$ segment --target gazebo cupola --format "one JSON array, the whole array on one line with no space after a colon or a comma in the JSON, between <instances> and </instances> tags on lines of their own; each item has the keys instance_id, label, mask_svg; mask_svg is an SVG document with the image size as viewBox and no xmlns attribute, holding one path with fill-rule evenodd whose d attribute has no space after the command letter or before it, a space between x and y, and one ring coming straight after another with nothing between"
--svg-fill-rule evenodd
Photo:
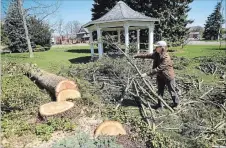
<instances>
[{"instance_id":1,"label":"gazebo cupola","mask_svg":"<svg viewBox=\"0 0 226 148\"><path fill-rule=\"evenodd\" d=\"M118 33L118 41L120 44L120 32L124 30L125 42L125 46L126 50L124 51L128 52L129 48L129 30L137 30L137 47L139 51L140 49L140 29L149 29L148 34L149 39L148 42L148 52L151 53L153 52L153 40L154 24L155 22L159 22L159 19L146 16L130 8L128 5L121 1L119 1L112 9L100 18L96 20L87 23L87 24L83 25L83 27L88 29L90 33L90 40L91 56L95 55L94 54L94 45L92 33L93 31L97 31L98 49L98 53L100 58L103 54L103 44L101 39L102 33L102 31L117 31Z\"/></svg>"}]
</instances>

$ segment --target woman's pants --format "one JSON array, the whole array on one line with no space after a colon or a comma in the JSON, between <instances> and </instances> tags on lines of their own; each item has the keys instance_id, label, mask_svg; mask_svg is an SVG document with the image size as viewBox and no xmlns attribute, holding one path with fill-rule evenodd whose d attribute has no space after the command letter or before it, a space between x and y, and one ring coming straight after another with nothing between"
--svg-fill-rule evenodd
<instances>
[{"instance_id":1,"label":"woman's pants","mask_svg":"<svg viewBox=\"0 0 226 148\"><path fill-rule=\"evenodd\" d=\"M163 97L165 86L165 84L168 88L168 90L170 94L174 104L175 105L179 104L179 99L178 95L176 91L176 85L175 78L171 80L168 80L164 78L162 78L158 76L157 77L158 92L158 96L159 94L162 98ZM162 106L162 104L160 100L158 100L158 105L161 106Z\"/></svg>"}]
</instances>

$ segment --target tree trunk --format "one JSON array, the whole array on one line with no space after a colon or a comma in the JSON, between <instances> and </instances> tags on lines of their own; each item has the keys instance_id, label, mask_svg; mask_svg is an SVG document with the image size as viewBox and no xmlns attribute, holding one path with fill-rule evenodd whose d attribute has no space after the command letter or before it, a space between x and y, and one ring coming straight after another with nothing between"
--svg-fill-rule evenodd
<instances>
[{"instance_id":1,"label":"tree trunk","mask_svg":"<svg viewBox=\"0 0 226 148\"><path fill-rule=\"evenodd\" d=\"M121 123L117 121L106 120L103 122L95 129L94 136L96 138L101 135L116 136L121 135L125 135L127 134L126 131Z\"/></svg>"},{"instance_id":2,"label":"tree trunk","mask_svg":"<svg viewBox=\"0 0 226 148\"><path fill-rule=\"evenodd\" d=\"M34 80L40 86L44 88L49 91L52 96L55 96L57 101L64 101L68 99L73 99L80 98L81 96L78 87L74 82L67 79L61 76L58 76L54 74L35 68L29 65L25 65L25 70L29 77Z\"/></svg>"},{"instance_id":3,"label":"tree trunk","mask_svg":"<svg viewBox=\"0 0 226 148\"><path fill-rule=\"evenodd\" d=\"M30 58L34 57L30 41L28 30L25 16L24 11L22 7L22 0L17 0L19 9L22 17L23 23L24 28L27 42L28 50L29 50L29 54Z\"/></svg>"},{"instance_id":4,"label":"tree trunk","mask_svg":"<svg viewBox=\"0 0 226 148\"><path fill-rule=\"evenodd\" d=\"M40 106L39 110L39 114L43 117L47 117L52 116L60 115L64 116L65 113L67 113L67 111L74 107L74 103L66 101L61 101L63 102L50 102Z\"/></svg>"}]
</instances>

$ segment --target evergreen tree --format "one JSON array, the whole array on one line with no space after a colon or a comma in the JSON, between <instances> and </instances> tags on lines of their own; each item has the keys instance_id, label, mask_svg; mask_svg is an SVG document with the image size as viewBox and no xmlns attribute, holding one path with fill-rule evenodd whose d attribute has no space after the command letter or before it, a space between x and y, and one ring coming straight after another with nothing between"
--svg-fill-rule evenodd
<instances>
[{"instance_id":1,"label":"evergreen tree","mask_svg":"<svg viewBox=\"0 0 226 148\"><path fill-rule=\"evenodd\" d=\"M158 18L160 19L160 24L156 24L155 29L155 38L154 36L155 41L164 39L173 45L179 45L183 43L188 34L189 28L186 28L187 24L192 23L192 21L187 19L188 13L190 11L189 4L194 0L189 0L185 1L177 0L171 1L173 0L122 0L129 6L136 11L140 12L146 15L147 16ZM92 10L92 20L98 19L99 18L108 12L119 0L112 0L108 1L102 0L94 0L94 2ZM148 39L147 30L143 30L142 32L141 30L141 42L143 41L147 41Z\"/></svg>"},{"instance_id":2,"label":"evergreen tree","mask_svg":"<svg viewBox=\"0 0 226 148\"><path fill-rule=\"evenodd\" d=\"M4 34L6 34L8 38L9 42L8 43L9 49L13 52L27 52L28 50L25 32L22 20L22 17L19 11L19 9L16 1L12 1L9 6L6 16L4 24ZM38 45L45 47L49 47L46 49L49 49L51 45L51 34L49 25L45 23L37 18L32 16L26 18L27 22L27 23L29 35L31 42L32 47L34 48Z\"/></svg>"},{"instance_id":3,"label":"evergreen tree","mask_svg":"<svg viewBox=\"0 0 226 148\"><path fill-rule=\"evenodd\" d=\"M27 23L28 21L28 27L31 40L31 41L34 47L35 46L39 45L41 46L47 48L45 49L50 49L51 43L51 33L49 25L47 24L35 17L29 17Z\"/></svg>"},{"instance_id":4,"label":"evergreen tree","mask_svg":"<svg viewBox=\"0 0 226 148\"><path fill-rule=\"evenodd\" d=\"M1 45L8 45L9 44L9 40L4 30L4 25L2 21L1 24L1 32L2 30L1 35Z\"/></svg>"},{"instance_id":5,"label":"evergreen tree","mask_svg":"<svg viewBox=\"0 0 226 148\"><path fill-rule=\"evenodd\" d=\"M9 6L6 16L4 26L4 31L7 35L9 40L9 49L13 52L24 52L28 50L26 42L25 33L24 27L23 26L22 17L19 11L18 6L16 1L12 1Z\"/></svg>"},{"instance_id":6,"label":"evergreen tree","mask_svg":"<svg viewBox=\"0 0 226 148\"><path fill-rule=\"evenodd\" d=\"M214 12L208 17L205 25L205 29L203 34L203 38L205 38L207 40L216 40L218 38L219 30L220 29L222 24L224 20L223 21L223 17L221 13L221 8L222 4L220 1L216 6Z\"/></svg>"}]
</instances>

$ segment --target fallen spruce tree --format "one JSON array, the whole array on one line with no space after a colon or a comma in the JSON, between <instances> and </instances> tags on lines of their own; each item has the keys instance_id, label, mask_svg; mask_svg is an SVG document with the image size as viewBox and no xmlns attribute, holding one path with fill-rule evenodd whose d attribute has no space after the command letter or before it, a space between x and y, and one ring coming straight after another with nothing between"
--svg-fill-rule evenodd
<instances>
[{"instance_id":1,"label":"fallen spruce tree","mask_svg":"<svg viewBox=\"0 0 226 148\"><path fill-rule=\"evenodd\" d=\"M106 56L96 62L92 62L87 64L77 65L73 65L67 70L62 70L60 74L87 80L90 84L96 87L96 93L100 94L100 96L105 104L113 104L115 108L115 114L118 114L125 123L130 125L136 120L140 119L147 122L147 128L145 128L139 124L133 125L134 136L138 134L137 138L141 139L150 147L161 147L168 146L167 143L175 146L172 147L208 147L214 145L226 145L225 135L226 137L226 97L225 99L226 90L225 81L216 84L208 85L199 77L188 75L177 75L176 80L178 85L177 88L180 95L181 104L179 109L174 111L170 106L170 96L168 92L165 93L164 100L160 98L166 106L166 110L160 111L152 109L151 106L155 104L159 98L156 93L156 79L149 77L144 78L140 77L141 73L147 72L151 69L152 61L147 59L143 60L141 59L133 60L129 53L123 57L121 55L112 57ZM135 115L130 115L133 109L125 108L126 111L122 114L119 113L124 107L131 106L131 102L141 109L141 116ZM150 134L153 132L164 133L162 138L167 135L171 139L165 139L164 143L154 141L156 135ZM122 50L118 46L111 42L112 47L124 54ZM110 118L114 117L111 111ZM154 144L158 143L157 146Z\"/></svg>"}]
</instances>

